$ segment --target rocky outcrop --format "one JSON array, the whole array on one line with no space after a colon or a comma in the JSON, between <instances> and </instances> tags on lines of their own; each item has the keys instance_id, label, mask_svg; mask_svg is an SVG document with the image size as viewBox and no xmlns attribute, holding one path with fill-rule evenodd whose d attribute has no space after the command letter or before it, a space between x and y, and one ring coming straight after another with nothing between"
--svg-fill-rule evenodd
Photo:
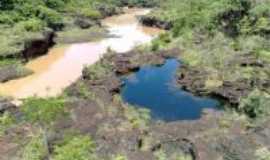
<instances>
[{"instance_id":1,"label":"rocky outcrop","mask_svg":"<svg viewBox=\"0 0 270 160\"><path fill-rule=\"evenodd\" d=\"M0 82L4 82L14 79L26 76L32 73L32 71L21 66L15 65L9 65L7 66L1 67L0 70Z\"/></svg>"},{"instance_id":2,"label":"rocky outcrop","mask_svg":"<svg viewBox=\"0 0 270 160\"><path fill-rule=\"evenodd\" d=\"M54 42L55 32L51 30L47 30L49 31L44 31L43 36L39 38L29 40L25 42L25 48L22 52L22 55L23 57L26 61L30 59L30 58L34 58L36 57L47 53L49 48L54 45Z\"/></svg>"},{"instance_id":3,"label":"rocky outcrop","mask_svg":"<svg viewBox=\"0 0 270 160\"><path fill-rule=\"evenodd\" d=\"M82 29L87 29L97 25L101 25L99 21L98 23L98 21L85 18L81 17L77 17L74 21L74 24Z\"/></svg>"},{"instance_id":4,"label":"rocky outcrop","mask_svg":"<svg viewBox=\"0 0 270 160\"><path fill-rule=\"evenodd\" d=\"M115 15L122 13L122 10L120 8L111 6L110 6L101 5L97 6L97 8L101 14L103 18L104 17L107 17Z\"/></svg>"},{"instance_id":5,"label":"rocky outcrop","mask_svg":"<svg viewBox=\"0 0 270 160\"><path fill-rule=\"evenodd\" d=\"M7 99L0 97L0 114L6 112L7 111L11 111L15 109L17 107L13 104Z\"/></svg>"},{"instance_id":6,"label":"rocky outcrop","mask_svg":"<svg viewBox=\"0 0 270 160\"><path fill-rule=\"evenodd\" d=\"M143 25L151 27L155 27L160 28L165 30L169 30L173 27L173 23L171 22L161 20L154 17L148 16L141 16L140 15L139 20Z\"/></svg>"}]
</instances>

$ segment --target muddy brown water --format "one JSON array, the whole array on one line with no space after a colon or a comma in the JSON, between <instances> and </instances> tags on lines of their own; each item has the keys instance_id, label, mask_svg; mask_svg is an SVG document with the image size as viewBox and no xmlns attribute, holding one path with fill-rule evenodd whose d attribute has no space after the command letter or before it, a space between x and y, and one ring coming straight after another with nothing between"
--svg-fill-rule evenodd
<instances>
[{"instance_id":1,"label":"muddy brown water","mask_svg":"<svg viewBox=\"0 0 270 160\"><path fill-rule=\"evenodd\" d=\"M32 75L0 84L0 95L9 96L13 97L16 99L26 98L32 96L38 96L43 97L50 96L54 96L61 94L62 90L78 79L81 75L82 70L84 66L93 64L99 60L106 51L109 48L118 52L125 52L130 50L137 45L147 43L149 42L162 31L158 29L148 27L144 27L140 25L136 17L136 16L148 14L150 9L129 9L123 14L106 18L102 23L107 26L110 34L114 36L96 42L72 44L67 46L52 48L48 54L33 60L26 64L26 67L34 71Z\"/></svg>"}]
</instances>

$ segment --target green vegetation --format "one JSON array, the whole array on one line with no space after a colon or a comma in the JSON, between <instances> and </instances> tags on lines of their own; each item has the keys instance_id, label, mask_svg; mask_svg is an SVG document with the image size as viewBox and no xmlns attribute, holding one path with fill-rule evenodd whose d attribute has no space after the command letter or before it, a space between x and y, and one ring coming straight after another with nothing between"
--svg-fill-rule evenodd
<instances>
[{"instance_id":1,"label":"green vegetation","mask_svg":"<svg viewBox=\"0 0 270 160\"><path fill-rule=\"evenodd\" d=\"M269 42L270 34L270 11L270 0L180 0L169 0L165 2L161 2L160 8L152 11L148 16L153 17L159 20L170 22L173 24L173 28L167 33L162 35L157 39L152 42L151 49L155 51L160 49L167 48L178 47L184 51L179 57L188 66L196 70L205 71L204 86L207 91L215 90L222 86L225 82L229 82L234 83L243 80L256 82L251 90L259 90L260 94L254 95L255 92L250 93L251 95L247 97L242 97L242 103L239 107L239 109L253 118L263 116L268 114L267 105L263 105L269 98L264 98L267 93L262 93L270 90L269 86L263 87L258 84L270 79L270 75L268 69L269 65L270 47ZM257 62L263 63L265 67L258 67ZM247 62L252 65L241 65Z\"/></svg>"},{"instance_id":2,"label":"green vegetation","mask_svg":"<svg viewBox=\"0 0 270 160\"><path fill-rule=\"evenodd\" d=\"M262 148L257 149L255 153L255 154L257 158L256 160L270 160L270 152L266 147L262 147Z\"/></svg>"},{"instance_id":3,"label":"green vegetation","mask_svg":"<svg viewBox=\"0 0 270 160\"><path fill-rule=\"evenodd\" d=\"M29 141L23 149L22 154L22 160L41 160L47 157L48 153L48 146L47 146L45 137L42 131L39 131L39 132L32 135L31 136Z\"/></svg>"},{"instance_id":4,"label":"green vegetation","mask_svg":"<svg viewBox=\"0 0 270 160\"><path fill-rule=\"evenodd\" d=\"M241 104L240 105L240 109L251 117L256 118L264 118L269 116L270 112L270 107L269 109L270 103L270 95L264 92L258 90L254 90L254 91L250 93L250 95L246 98L243 99Z\"/></svg>"},{"instance_id":5,"label":"green vegetation","mask_svg":"<svg viewBox=\"0 0 270 160\"><path fill-rule=\"evenodd\" d=\"M94 154L95 150L95 145L91 138L90 138L87 136L77 136L72 138L68 137L67 139L64 139L63 143L56 145L55 149L54 150L54 155L52 159L55 160L93 160L97 159L96 155Z\"/></svg>"},{"instance_id":6,"label":"green vegetation","mask_svg":"<svg viewBox=\"0 0 270 160\"><path fill-rule=\"evenodd\" d=\"M22 108L22 113L23 111L26 120L32 123L37 123L43 125L49 125L59 118L61 116L65 115L66 113L65 103L65 99L61 97L51 98L45 98L47 99L41 98L33 97L31 98L27 98L24 102L21 108Z\"/></svg>"},{"instance_id":7,"label":"green vegetation","mask_svg":"<svg viewBox=\"0 0 270 160\"><path fill-rule=\"evenodd\" d=\"M15 120L13 116L8 112L6 112L1 115L0 116L0 137L4 134L5 130L12 126L14 123L15 125Z\"/></svg>"},{"instance_id":8,"label":"green vegetation","mask_svg":"<svg viewBox=\"0 0 270 160\"><path fill-rule=\"evenodd\" d=\"M95 64L88 67L85 67L83 71L83 75L85 79L92 80L96 80L101 79L108 75L110 73L111 73L112 64L104 59L99 62ZM106 55L109 56L109 54Z\"/></svg>"},{"instance_id":9,"label":"green vegetation","mask_svg":"<svg viewBox=\"0 0 270 160\"><path fill-rule=\"evenodd\" d=\"M5 64L8 57L12 61L21 61L22 53L25 48L27 42L35 40L44 37L43 32L49 30L60 31L59 38L55 41L62 43L70 43L94 40L105 35L105 31L99 28L92 29L91 27L96 26L98 20L106 16L119 13L121 9L119 8L126 5L133 6L152 6L157 5L157 0L114 0L0 0L0 49L0 64ZM77 19L82 19L90 23L89 29L84 30L74 24ZM1 68L4 65L0 65Z\"/></svg>"},{"instance_id":10,"label":"green vegetation","mask_svg":"<svg viewBox=\"0 0 270 160\"><path fill-rule=\"evenodd\" d=\"M119 155L115 156L116 157L112 160L128 160L125 156Z\"/></svg>"}]
</instances>

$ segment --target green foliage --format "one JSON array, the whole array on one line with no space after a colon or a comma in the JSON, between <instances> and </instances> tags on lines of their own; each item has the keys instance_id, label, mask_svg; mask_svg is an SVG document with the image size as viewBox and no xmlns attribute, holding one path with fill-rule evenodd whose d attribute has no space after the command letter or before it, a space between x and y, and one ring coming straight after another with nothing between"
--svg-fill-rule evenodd
<instances>
[{"instance_id":1,"label":"green foliage","mask_svg":"<svg viewBox=\"0 0 270 160\"><path fill-rule=\"evenodd\" d=\"M52 159L53 160L92 160L96 159L95 153L95 145L91 138L90 138L87 136L76 136L70 139L65 139L64 142L56 146L54 151L54 155Z\"/></svg>"},{"instance_id":2,"label":"green foliage","mask_svg":"<svg viewBox=\"0 0 270 160\"><path fill-rule=\"evenodd\" d=\"M83 71L83 74L84 78L91 80L97 80L107 75L111 72L111 64L106 62L100 61L102 62L99 62L95 64L88 67L85 67Z\"/></svg>"},{"instance_id":3,"label":"green foliage","mask_svg":"<svg viewBox=\"0 0 270 160\"><path fill-rule=\"evenodd\" d=\"M0 115L0 138L1 136L5 130L11 126L15 123L15 119L14 118L9 112L5 112L4 114Z\"/></svg>"},{"instance_id":4,"label":"green foliage","mask_svg":"<svg viewBox=\"0 0 270 160\"><path fill-rule=\"evenodd\" d=\"M67 3L63 0L45 0L45 3L48 8L50 8L58 10L63 10L64 6L65 8L65 3Z\"/></svg>"},{"instance_id":5,"label":"green foliage","mask_svg":"<svg viewBox=\"0 0 270 160\"><path fill-rule=\"evenodd\" d=\"M24 113L25 117L26 120L31 122L34 123L38 123L44 125L48 125L52 123L58 118L64 114L66 114L65 109L65 99L61 98L63 97L49 98L42 98L32 97L25 100L24 101L22 107L22 112Z\"/></svg>"},{"instance_id":6,"label":"green foliage","mask_svg":"<svg viewBox=\"0 0 270 160\"><path fill-rule=\"evenodd\" d=\"M258 149L257 149L255 153L255 156L258 158L255 160L270 160L270 153L269 149L265 148L267 147L263 147Z\"/></svg>"},{"instance_id":7,"label":"green foliage","mask_svg":"<svg viewBox=\"0 0 270 160\"><path fill-rule=\"evenodd\" d=\"M36 32L40 31L44 29L45 25L41 20L34 18L24 21L22 21L16 24L17 29L24 31Z\"/></svg>"},{"instance_id":8,"label":"green foliage","mask_svg":"<svg viewBox=\"0 0 270 160\"><path fill-rule=\"evenodd\" d=\"M47 23L49 27L56 29L60 27L61 27L62 23L62 18L60 14L56 11L52 9L42 6L39 6L38 9L38 17L43 20Z\"/></svg>"},{"instance_id":9,"label":"green foliage","mask_svg":"<svg viewBox=\"0 0 270 160\"><path fill-rule=\"evenodd\" d=\"M48 150L45 138L43 133L40 131L41 132L34 134L36 135L31 135L31 139L30 140L23 149L22 158L22 160L41 160L45 159L48 153Z\"/></svg>"},{"instance_id":10,"label":"green foliage","mask_svg":"<svg viewBox=\"0 0 270 160\"><path fill-rule=\"evenodd\" d=\"M152 41L151 50L156 51L161 49L165 47L171 42L171 38L169 34L167 33L162 33L164 34L160 34L158 38L157 38Z\"/></svg>"},{"instance_id":11,"label":"green foliage","mask_svg":"<svg viewBox=\"0 0 270 160\"><path fill-rule=\"evenodd\" d=\"M121 155L118 155L114 157L113 160L128 160L125 156Z\"/></svg>"},{"instance_id":12,"label":"green foliage","mask_svg":"<svg viewBox=\"0 0 270 160\"><path fill-rule=\"evenodd\" d=\"M147 109L142 108L138 108L131 106L125 106L125 116L131 124L132 127L135 128L143 129L147 128L149 123L151 119L150 111Z\"/></svg>"},{"instance_id":13,"label":"green foliage","mask_svg":"<svg viewBox=\"0 0 270 160\"><path fill-rule=\"evenodd\" d=\"M242 99L239 109L248 115L252 118L262 118L266 117L270 115L270 107L269 109L270 103L270 95L264 92L260 91L256 89L252 92L250 94L247 98Z\"/></svg>"}]
</instances>

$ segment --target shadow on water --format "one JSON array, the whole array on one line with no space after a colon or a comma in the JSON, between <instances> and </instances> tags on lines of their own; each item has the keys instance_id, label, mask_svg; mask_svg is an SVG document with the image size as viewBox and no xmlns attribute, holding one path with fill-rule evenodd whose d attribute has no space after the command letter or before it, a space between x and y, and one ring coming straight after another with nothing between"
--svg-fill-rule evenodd
<instances>
[{"instance_id":1,"label":"shadow on water","mask_svg":"<svg viewBox=\"0 0 270 160\"><path fill-rule=\"evenodd\" d=\"M188 92L185 91L176 86L175 78L174 78L178 67L180 66L180 62L175 59L168 59L164 65L160 66L144 66L137 72L128 76L123 79L125 85L122 89L122 96L125 102L140 107L144 107L150 109L152 114L152 118L158 120L170 121L181 120L195 120L200 118L203 110L208 108L209 109L218 109L219 102L213 99L205 98L201 97L197 97Z\"/></svg>"}]
</instances>

